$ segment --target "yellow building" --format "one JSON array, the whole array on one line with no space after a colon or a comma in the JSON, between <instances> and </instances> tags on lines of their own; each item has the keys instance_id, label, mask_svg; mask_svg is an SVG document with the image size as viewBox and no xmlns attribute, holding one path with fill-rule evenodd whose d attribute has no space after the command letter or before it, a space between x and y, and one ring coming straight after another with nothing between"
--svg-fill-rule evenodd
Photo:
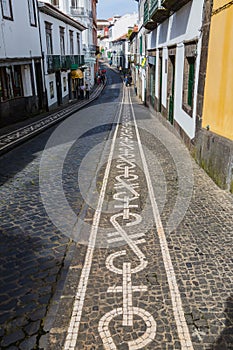
<instances>
[{"instance_id":1,"label":"yellow building","mask_svg":"<svg viewBox=\"0 0 233 350\"><path fill-rule=\"evenodd\" d=\"M205 86L203 112L202 117L202 127L208 129L214 133L229 139L233 141L233 6L232 1L226 0L214 0L213 3L212 15L210 29L209 45Z\"/></svg>"},{"instance_id":2,"label":"yellow building","mask_svg":"<svg viewBox=\"0 0 233 350\"><path fill-rule=\"evenodd\" d=\"M202 49L198 88L197 119L196 118L197 126L195 142L195 157L198 162L221 188L229 190L233 193L233 90L233 1L227 0L206 0L204 18L202 30Z\"/></svg>"}]
</instances>

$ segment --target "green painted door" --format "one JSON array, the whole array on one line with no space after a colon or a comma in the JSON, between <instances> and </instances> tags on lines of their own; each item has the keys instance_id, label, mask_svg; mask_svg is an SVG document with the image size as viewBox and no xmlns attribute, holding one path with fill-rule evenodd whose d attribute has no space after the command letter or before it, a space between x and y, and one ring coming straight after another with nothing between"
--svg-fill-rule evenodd
<instances>
[{"instance_id":1,"label":"green painted door","mask_svg":"<svg viewBox=\"0 0 233 350\"><path fill-rule=\"evenodd\" d=\"M158 109L160 113L162 109L162 57L159 58L160 65L159 80L160 78L159 93L159 102Z\"/></svg>"},{"instance_id":2,"label":"green painted door","mask_svg":"<svg viewBox=\"0 0 233 350\"><path fill-rule=\"evenodd\" d=\"M171 89L171 93L169 99L169 121L172 125L174 121L174 100L175 82L175 56L171 56L170 58L171 62L172 76Z\"/></svg>"}]
</instances>

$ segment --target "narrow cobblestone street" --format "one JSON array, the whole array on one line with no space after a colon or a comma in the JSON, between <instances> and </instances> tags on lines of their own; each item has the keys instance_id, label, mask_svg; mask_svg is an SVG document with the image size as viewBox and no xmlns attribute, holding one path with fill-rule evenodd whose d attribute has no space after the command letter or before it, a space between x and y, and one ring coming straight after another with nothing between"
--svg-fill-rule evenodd
<instances>
[{"instance_id":1,"label":"narrow cobblestone street","mask_svg":"<svg viewBox=\"0 0 233 350\"><path fill-rule=\"evenodd\" d=\"M232 195L218 188L208 176L195 162L176 134L167 128L157 115L141 104L133 89L123 86L120 76L114 70L108 69L106 87L99 98L61 122L0 157L1 239L0 261L1 279L0 293L1 313L0 348L14 350L49 349L122 350L126 349L183 350L233 350L233 270L232 237L233 201Z\"/></svg>"}]
</instances>

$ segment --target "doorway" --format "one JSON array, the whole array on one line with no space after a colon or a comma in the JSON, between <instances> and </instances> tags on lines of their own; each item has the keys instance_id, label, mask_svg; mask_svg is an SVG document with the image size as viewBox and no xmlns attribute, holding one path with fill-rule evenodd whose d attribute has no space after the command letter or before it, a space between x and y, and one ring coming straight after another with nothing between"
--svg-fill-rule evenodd
<instances>
[{"instance_id":1,"label":"doorway","mask_svg":"<svg viewBox=\"0 0 233 350\"><path fill-rule=\"evenodd\" d=\"M41 63L39 62L35 62L35 71L36 83L38 99L38 104L39 110L43 109L44 105L43 100L44 93L43 92L43 85L42 74Z\"/></svg>"},{"instance_id":2,"label":"doorway","mask_svg":"<svg viewBox=\"0 0 233 350\"><path fill-rule=\"evenodd\" d=\"M61 76L60 71L56 71L56 84L57 98L57 102L59 106L62 104L62 93L61 80Z\"/></svg>"},{"instance_id":3,"label":"doorway","mask_svg":"<svg viewBox=\"0 0 233 350\"><path fill-rule=\"evenodd\" d=\"M168 62L168 84L167 95L168 115L168 119L171 124L173 124L174 120L174 102L175 84L175 55L169 55Z\"/></svg>"}]
</instances>

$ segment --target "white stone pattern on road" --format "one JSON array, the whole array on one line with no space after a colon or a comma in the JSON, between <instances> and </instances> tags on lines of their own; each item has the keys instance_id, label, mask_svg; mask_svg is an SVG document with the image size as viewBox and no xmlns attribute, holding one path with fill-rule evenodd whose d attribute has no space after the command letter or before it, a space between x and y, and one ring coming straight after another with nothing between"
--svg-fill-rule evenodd
<instances>
[{"instance_id":1,"label":"white stone pattern on road","mask_svg":"<svg viewBox=\"0 0 233 350\"><path fill-rule=\"evenodd\" d=\"M122 102L117 125L115 130L98 203L94 217L84 264L76 293L72 314L64 346L64 350L75 350L77 341L82 314L93 257L99 224L113 157L117 135L120 129L117 164L116 168L118 173L115 179L113 200L115 201L115 207L121 211L111 216L110 221L115 231L108 234L108 244L123 243L135 254L134 261L123 262L121 268L117 264L122 257L129 259L126 249L121 249L107 256L105 263L108 270L118 275L122 275L122 285L108 286L107 294L122 293L122 306L107 312L99 319L98 331L105 350L116 350L118 345L114 343L111 333L110 323L113 319L122 316L122 327L134 327L134 319L142 318L147 328L137 339L127 341L128 350L144 349L155 339L157 325L155 319L148 311L138 307L134 307L135 292L148 293L147 286L143 285L134 285L134 275L146 269L148 262L147 258L139 246L145 244L145 233L140 233L139 226L143 219L141 215L133 211L139 208L136 203L140 196L139 175L136 174L136 165L135 154L139 152L147 185L155 224L160 243L160 248L170 291L173 313L182 350L194 350L185 318L180 294L165 235L155 197L146 160L142 146L134 112L130 97L124 90L123 96L124 106ZM126 233L128 227L138 228L132 233ZM126 226L122 227L119 219L127 220ZM135 133L137 138L137 150L133 140ZM135 267L135 257L139 263ZM119 123L121 117L121 128ZM133 116L133 124L131 118Z\"/></svg>"},{"instance_id":2,"label":"white stone pattern on road","mask_svg":"<svg viewBox=\"0 0 233 350\"><path fill-rule=\"evenodd\" d=\"M173 310L173 313L182 350L193 350L193 347L188 327L186 321L183 308L182 306L182 302L177 282L176 277L171 258L166 237L158 208L154 191L152 184L150 175L146 159L142 145L134 111L131 99L129 92L126 96L126 99L129 98L135 128L135 132L137 137L138 146L143 166L144 173L146 180L152 208L154 218L160 243L160 247L167 278L170 291L171 298Z\"/></svg>"},{"instance_id":3,"label":"white stone pattern on road","mask_svg":"<svg viewBox=\"0 0 233 350\"><path fill-rule=\"evenodd\" d=\"M104 175L103 182L96 210L94 215L93 222L91 229L89 240L86 254L84 264L77 289L74 302L72 313L64 346L64 350L75 350L76 344L78 337L80 324L87 288L91 267L92 263L96 240L100 219L109 176L113 155L115 145L117 136L123 103L124 98L124 94L123 92L122 100L117 123L115 131L113 137L110 151L107 164Z\"/></svg>"},{"instance_id":4,"label":"white stone pattern on road","mask_svg":"<svg viewBox=\"0 0 233 350\"><path fill-rule=\"evenodd\" d=\"M138 316L144 321L147 328L143 335L136 339L127 342L129 350L141 349L153 341L156 335L156 323L152 315L144 309L133 306L133 302L134 292L147 292L147 286L143 285L138 286L134 286L132 280L132 275L141 271L147 267L148 262L145 255L137 245L145 243L144 234L139 233L128 235L118 222L117 219L121 217L125 220L131 221L126 224L127 227L131 226L135 226L141 223L142 219L141 215L131 212L132 208L138 208L137 204L132 203L139 198L140 194L135 190L139 187L138 176L135 172L136 165L135 160L133 136L133 132L129 117L129 113L127 113L127 108L125 108L122 120L122 125L120 133L119 154L117 161L118 174L115 178L116 182L113 188L117 191L112 197L116 201L115 208L122 209L120 213L111 216L110 221L116 231L109 234L108 243L114 243L124 241L132 250L139 260L139 265L131 269L131 262L124 262L122 269L116 267L113 262L119 258L127 254L125 250L120 250L109 255L106 260L106 265L107 269L117 274L122 274L122 286L109 287L107 293L122 293L123 299L123 307L114 309L103 316L99 322L98 330L104 346L105 350L116 350L117 346L114 343L109 329L109 325L112 320L119 315L122 315L122 325L126 327L129 326L133 327L134 315Z\"/></svg>"}]
</instances>

